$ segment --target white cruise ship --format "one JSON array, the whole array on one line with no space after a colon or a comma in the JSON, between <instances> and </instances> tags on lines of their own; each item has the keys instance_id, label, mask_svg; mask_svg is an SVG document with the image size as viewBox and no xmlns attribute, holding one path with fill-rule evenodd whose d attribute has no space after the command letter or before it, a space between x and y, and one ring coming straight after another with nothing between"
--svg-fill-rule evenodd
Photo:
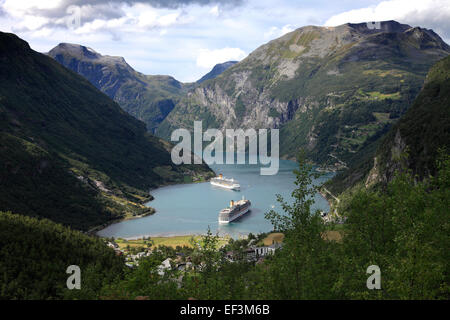
<instances>
[{"instance_id":1,"label":"white cruise ship","mask_svg":"<svg viewBox=\"0 0 450 320\"><path fill-rule=\"evenodd\" d=\"M233 190L239 191L240 190L240 186L239 182L231 178L232 179L227 179L221 174L218 175L220 176L215 177L210 180L211 185L212 185L228 189Z\"/></svg>"},{"instance_id":2,"label":"white cruise ship","mask_svg":"<svg viewBox=\"0 0 450 320\"><path fill-rule=\"evenodd\" d=\"M219 223L229 223L238 218L244 215L249 212L249 211L251 204L250 200L246 200L243 196L242 200L235 201L231 200L230 203L229 207L227 208L222 209L219 213L219 218L218 216Z\"/></svg>"}]
</instances>

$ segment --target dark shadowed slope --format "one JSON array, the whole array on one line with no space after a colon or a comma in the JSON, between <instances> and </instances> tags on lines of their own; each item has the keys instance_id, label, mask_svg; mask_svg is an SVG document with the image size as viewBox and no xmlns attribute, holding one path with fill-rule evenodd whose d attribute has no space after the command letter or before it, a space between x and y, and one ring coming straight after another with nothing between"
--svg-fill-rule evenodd
<instances>
[{"instance_id":1,"label":"dark shadowed slope","mask_svg":"<svg viewBox=\"0 0 450 320\"><path fill-rule=\"evenodd\" d=\"M408 168L421 179L437 173L436 162L441 148L444 153L450 151L450 57L446 57L434 65L427 75L424 86L412 105L381 141L375 156L362 158L358 164L341 173L328 183L329 189L336 193L340 193L362 181L367 186L380 182L385 183L391 181L396 171L403 168Z\"/></svg>"}]
</instances>

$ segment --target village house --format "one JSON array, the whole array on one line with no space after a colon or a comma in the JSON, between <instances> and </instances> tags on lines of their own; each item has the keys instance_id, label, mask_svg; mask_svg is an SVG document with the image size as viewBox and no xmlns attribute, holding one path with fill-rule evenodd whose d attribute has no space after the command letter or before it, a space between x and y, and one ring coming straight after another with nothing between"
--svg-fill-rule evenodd
<instances>
[{"instance_id":1,"label":"village house","mask_svg":"<svg viewBox=\"0 0 450 320\"><path fill-rule=\"evenodd\" d=\"M280 243L273 243L273 244L269 246L255 247L251 247L246 250L246 256L247 260L252 261L257 261L259 258L264 257L268 255L274 254L276 250L282 248L282 244Z\"/></svg>"},{"instance_id":2,"label":"village house","mask_svg":"<svg viewBox=\"0 0 450 320\"><path fill-rule=\"evenodd\" d=\"M158 268L158 273L161 277L162 276L165 274L166 270L170 270L172 267L171 268L171 263L172 259L170 258L166 258L168 259L164 260Z\"/></svg>"}]
</instances>

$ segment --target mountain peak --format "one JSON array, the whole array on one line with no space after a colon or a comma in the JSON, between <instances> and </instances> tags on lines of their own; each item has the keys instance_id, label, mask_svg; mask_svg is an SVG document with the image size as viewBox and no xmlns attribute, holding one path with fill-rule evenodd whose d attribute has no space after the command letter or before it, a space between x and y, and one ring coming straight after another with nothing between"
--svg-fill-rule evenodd
<instances>
[{"instance_id":1,"label":"mountain peak","mask_svg":"<svg viewBox=\"0 0 450 320\"><path fill-rule=\"evenodd\" d=\"M200 83L210 79L212 79L218 76L227 69L239 62L237 61L226 61L228 62L220 63L216 64L210 72L206 74L200 79L196 82L199 83Z\"/></svg>"},{"instance_id":2,"label":"mountain peak","mask_svg":"<svg viewBox=\"0 0 450 320\"><path fill-rule=\"evenodd\" d=\"M25 41L21 39L17 36L15 34L9 33L0 32L0 53L4 51L14 52L18 51L29 50L30 48L29 44Z\"/></svg>"},{"instance_id":3,"label":"mountain peak","mask_svg":"<svg viewBox=\"0 0 450 320\"><path fill-rule=\"evenodd\" d=\"M354 23L347 23L341 26L346 26L358 31L359 32L365 34L375 33L382 32L397 33L401 33L411 28L412 27L406 24L402 24L398 22L393 20L387 21L372 22Z\"/></svg>"},{"instance_id":4,"label":"mountain peak","mask_svg":"<svg viewBox=\"0 0 450 320\"><path fill-rule=\"evenodd\" d=\"M180 96L183 89L183 85L171 76L157 75L145 75L133 69L122 57L103 55L88 47L83 45L67 43L60 43L47 54L66 67L74 71L83 76L88 80L96 87L118 103L123 109L139 119L145 122L150 131L153 131L172 109L175 103L175 99Z\"/></svg>"},{"instance_id":5,"label":"mountain peak","mask_svg":"<svg viewBox=\"0 0 450 320\"><path fill-rule=\"evenodd\" d=\"M128 67L128 65L123 57L117 56L113 56L103 55L97 52L93 49L89 47L78 44L66 43L60 43L55 47L48 52L48 55L54 58L59 55L72 57L82 61L90 61L94 62L96 60L99 62L106 64L120 64Z\"/></svg>"},{"instance_id":6,"label":"mountain peak","mask_svg":"<svg viewBox=\"0 0 450 320\"><path fill-rule=\"evenodd\" d=\"M60 43L48 53L55 52L55 51L69 53L74 56L76 56L80 58L82 57L92 59L97 59L103 56L92 49L92 48L77 44L67 43Z\"/></svg>"}]
</instances>

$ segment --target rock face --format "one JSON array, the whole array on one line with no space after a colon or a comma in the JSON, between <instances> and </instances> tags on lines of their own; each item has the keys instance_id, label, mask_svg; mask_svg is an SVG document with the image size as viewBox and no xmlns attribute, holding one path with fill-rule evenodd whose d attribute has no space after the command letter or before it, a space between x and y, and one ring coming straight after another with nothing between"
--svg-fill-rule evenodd
<instances>
[{"instance_id":1,"label":"rock face","mask_svg":"<svg viewBox=\"0 0 450 320\"><path fill-rule=\"evenodd\" d=\"M237 61L227 61L227 62L216 64L210 72L206 74L200 79L195 83L199 84L207 80L216 78L219 75L229 68L239 62Z\"/></svg>"},{"instance_id":2,"label":"rock face","mask_svg":"<svg viewBox=\"0 0 450 320\"><path fill-rule=\"evenodd\" d=\"M118 103L126 111L137 118L145 122L149 131L153 132L159 124L172 110L183 91L183 84L172 77L159 75L145 75L136 71L130 66L126 62L123 57L119 57L102 55L90 48L77 44L61 43L47 54L66 67L78 73L88 79L91 83Z\"/></svg>"},{"instance_id":3,"label":"rock face","mask_svg":"<svg viewBox=\"0 0 450 320\"><path fill-rule=\"evenodd\" d=\"M431 30L401 24L394 21L381 22L381 29L369 29L366 24L347 24L336 27L325 27L307 26L289 33L258 48L245 59L226 70L214 79L204 82L187 94L161 124L156 131L157 135L168 139L173 130L181 127L191 129L195 120L203 120L203 128L281 128L280 149L283 156L294 157L300 148L306 149L308 157L316 162L333 167L337 162L341 166L348 166L384 134L407 109L421 88L427 72L431 65L450 53L450 48L440 37Z\"/></svg>"}]
</instances>

